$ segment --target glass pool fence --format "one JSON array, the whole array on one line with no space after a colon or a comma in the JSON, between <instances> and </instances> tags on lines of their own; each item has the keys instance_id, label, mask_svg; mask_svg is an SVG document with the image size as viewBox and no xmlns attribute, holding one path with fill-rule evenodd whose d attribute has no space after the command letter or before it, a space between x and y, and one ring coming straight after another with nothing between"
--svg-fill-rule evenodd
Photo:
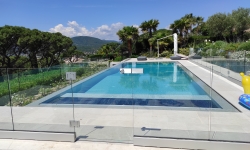
<instances>
[{"instance_id":1,"label":"glass pool fence","mask_svg":"<svg viewBox=\"0 0 250 150\"><path fill-rule=\"evenodd\" d=\"M164 71L164 64L158 62L146 72L140 73L135 63L126 68L131 71L127 73L121 72L122 65L117 65L110 68L102 65L82 65L66 67L57 67L38 69L19 69L7 68L1 69L0 82L0 130L7 131L25 131L67 133L76 133L77 140L101 141L128 143L133 143L133 137L154 138L189 139L202 140L208 140L242 142L250 142L250 130L249 132L250 119L234 105L233 98L223 97L217 92L218 88L224 88L222 93L232 93L232 88L225 83L225 87L221 87L221 78L214 72L219 72L225 76L229 76L229 74L218 66L205 64L208 62L203 61L207 68L206 71L199 66L175 64L172 69ZM119 87L111 86L112 82L117 82L129 93L125 94L110 94L110 88L119 89ZM72 88L80 85L84 85L77 90L84 91L87 89L91 89L93 85L102 84L102 86L95 86L95 92L102 91L103 92L89 94L83 93L76 93ZM76 80L70 81L66 80L66 72L76 72ZM70 127L69 120L75 120L80 122L80 127ZM101 74L106 74L104 78L108 78L111 74L113 78L109 83L102 82ZM190 91L191 87L193 89L201 88L203 91ZM141 89L148 91L147 93L139 94ZM167 93L159 95L159 91ZM177 91L182 91L181 96ZM95 77L97 80L90 80ZM183 71L177 72L178 69ZM162 67L163 71L159 71ZM164 81L168 81L167 85Z\"/></svg>"},{"instance_id":2,"label":"glass pool fence","mask_svg":"<svg viewBox=\"0 0 250 150\"><path fill-rule=\"evenodd\" d=\"M220 50L211 49L207 50L205 54L202 58L203 59L188 59L191 61L205 68L213 66L216 66L216 73L217 73L225 77L229 77L229 79L231 79L235 80L239 82L241 81L241 77L240 77L239 73L243 72L245 75L249 75L250 73L250 51L243 50L241 51L231 51L227 52Z\"/></svg>"}]
</instances>

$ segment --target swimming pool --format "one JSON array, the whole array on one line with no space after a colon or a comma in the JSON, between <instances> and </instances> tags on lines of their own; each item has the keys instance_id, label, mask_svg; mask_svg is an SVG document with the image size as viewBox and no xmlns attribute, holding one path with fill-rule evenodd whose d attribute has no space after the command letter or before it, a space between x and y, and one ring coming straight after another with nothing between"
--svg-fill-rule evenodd
<instances>
[{"instance_id":1,"label":"swimming pool","mask_svg":"<svg viewBox=\"0 0 250 150\"><path fill-rule=\"evenodd\" d=\"M222 109L222 106L217 103L217 101L210 97L194 80L181 64L177 62L153 62L147 63L137 62L135 63L123 63L115 66L75 86L71 89L69 89L41 103L42 104L72 104L72 93L73 91L74 104L87 104L110 105L132 105L155 106L189 107L214 108L218 108ZM119 71L122 67L131 71L141 69L142 73L123 73Z\"/></svg>"}]
</instances>

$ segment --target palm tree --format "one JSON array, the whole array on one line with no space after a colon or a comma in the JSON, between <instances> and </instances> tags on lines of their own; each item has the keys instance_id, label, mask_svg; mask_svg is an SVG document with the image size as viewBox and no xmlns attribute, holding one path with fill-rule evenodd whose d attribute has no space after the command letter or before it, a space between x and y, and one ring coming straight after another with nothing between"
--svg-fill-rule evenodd
<instances>
[{"instance_id":1,"label":"palm tree","mask_svg":"<svg viewBox=\"0 0 250 150\"><path fill-rule=\"evenodd\" d=\"M151 58L152 54L152 47L155 42L155 38L151 37L153 38L149 38L148 40L150 47L150 54L149 54Z\"/></svg>"},{"instance_id":2,"label":"palm tree","mask_svg":"<svg viewBox=\"0 0 250 150\"><path fill-rule=\"evenodd\" d=\"M173 31L175 33L179 34L180 40L182 40L182 43L187 43L187 39L193 28L196 24L196 17L194 17L192 13L190 14L186 14L185 16L178 20L175 20L173 24L170 25L170 27Z\"/></svg>"},{"instance_id":3,"label":"palm tree","mask_svg":"<svg viewBox=\"0 0 250 150\"><path fill-rule=\"evenodd\" d=\"M195 17L195 28L191 29L193 30L193 34L194 32L197 36L200 32L201 28L201 26L204 22L204 18L199 16L197 17Z\"/></svg>"},{"instance_id":4,"label":"palm tree","mask_svg":"<svg viewBox=\"0 0 250 150\"><path fill-rule=\"evenodd\" d=\"M132 51L132 42L136 40L139 36L139 33L137 28L132 26L125 26L125 27L117 32L117 36L118 35L120 40L127 43L128 44L129 54L131 57Z\"/></svg>"},{"instance_id":5,"label":"palm tree","mask_svg":"<svg viewBox=\"0 0 250 150\"><path fill-rule=\"evenodd\" d=\"M110 53L110 46L106 44L104 45L100 46L102 47L97 51L97 54L106 55L109 53Z\"/></svg>"},{"instance_id":6,"label":"palm tree","mask_svg":"<svg viewBox=\"0 0 250 150\"><path fill-rule=\"evenodd\" d=\"M152 19L148 21L145 21L142 23L141 24L139 27L141 28L142 32L145 32L143 33L148 32L149 32L149 38L153 37L152 36L152 33L156 31L159 24L159 21L155 19Z\"/></svg>"},{"instance_id":7,"label":"palm tree","mask_svg":"<svg viewBox=\"0 0 250 150\"><path fill-rule=\"evenodd\" d=\"M158 41L159 48L160 52L162 48L163 49L169 45L171 43L173 43L173 39L170 37L171 38L166 38ZM160 39L169 35L167 32L157 32L151 39L153 42L155 46L157 42L157 39Z\"/></svg>"},{"instance_id":8,"label":"palm tree","mask_svg":"<svg viewBox=\"0 0 250 150\"><path fill-rule=\"evenodd\" d=\"M172 29L173 33L175 33L179 34L180 38L181 37L183 36L183 32L184 26L185 26L183 21L180 19L179 20L175 20L173 24L170 25L170 29Z\"/></svg>"},{"instance_id":9,"label":"palm tree","mask_svg":"<svg viewBox=\"0 0 250 150\"><path fill-rule=\"evenodd\" d=\"M151 40L153 33L154 32L156 31L159 24L159 21L155 19L150 19L152 20L142 22L140 26L138 27L140 27L142 32L147 33L149 33L149 37L148 40L150 47L150 57L152 53L152 45L154 40L152 38Z\"/></svg>"}]
</instances>

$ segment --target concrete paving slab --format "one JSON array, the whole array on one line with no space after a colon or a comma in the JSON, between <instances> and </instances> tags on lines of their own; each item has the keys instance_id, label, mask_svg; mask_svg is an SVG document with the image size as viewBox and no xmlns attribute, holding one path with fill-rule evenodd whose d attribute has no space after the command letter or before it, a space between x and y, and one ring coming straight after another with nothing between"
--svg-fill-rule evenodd
<instances>
[{"instance_id":1,"label":"concrete paving slab","mask_svg":"<svg viewBox=\"0 0 250 150\"><path fill-rule=\"evenodd\" d=\"M132 144L113 143L99 142L98 142L78 141L74 143L62 142L43 141L23 140L2 139L1 139L0 140L0 149L7 150L61 150L65 149L70 150L80 150L84 149L89 150L135 150L173 150L175 149L167 148L145 147L135 146ZM185 150L183 149L178 149L181 150Z\"/></svg>"}]
</instances>

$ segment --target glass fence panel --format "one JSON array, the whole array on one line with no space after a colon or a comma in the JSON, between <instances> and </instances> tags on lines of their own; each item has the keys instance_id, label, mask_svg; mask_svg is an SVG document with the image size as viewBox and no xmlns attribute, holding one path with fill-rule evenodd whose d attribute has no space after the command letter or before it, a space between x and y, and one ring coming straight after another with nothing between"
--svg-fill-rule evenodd
<instances>
[{"instance_id":1,"label":"glass fence panel","mask_svg":"<svg viewBox=\"0 0 250 150\"><path fill-rule=\"evenodd\" d=\"M131 67L130 63L125 63L114 66L104 71L101 71L107 67L105 66L101 67L97 67L91 66L85 69L91 76L73 84L73 90L75 117L76 120L80 121L80 127L76 129L76 134L77 140L100 141L114 142L131 143L133 142L133 106L131 76L128 72L123 72L119 70L122 68L127 68L126 71L128 71Z\"/></svg>"},{"instance_id":2,"label":"glass fence panel","mask_svg":"<svg viewBox=\"0 0 250 150\"><path fill-rule=\"evenodd\" d=\"M91 76L104 70L108 68L108 63L106 62L98 62L94 61L96 62L80 63L76 64L72 64L70 68L70 71L75 72L76 72L77 78L77 80L74 80L73 83L77 82Z\"/></svg>"},{"instance_id":3,"label":"glass fence panel","mask_svg":"<svg viewBox=\"0 0 250 150\"><path fill-rule=\"evenodd\" d=\"M231 57L223 58L224 57L217 58L209 62L207 58L202 60L207 62L213 64L213 68L212 70L213 74L211 86L213 90L211 92L211 96L213 99L217 99L217 102L222 108L215 111L212 108L211 110L210 126L211 136L210 140L223 141L250 142L249 136L250 137L249 131L247 127L250 125L249 110L249 106L248 102L249 100L248 95L241 96L247 91L244 92L244 87L242 84L242 77L240 74L241 72L247 75L243 77L248 77L250 68L249 67L248 57L241 57L245 55L237 55L233 54ZM238 54L243 53L241 52L237 52Z\"/></svg>"},{"instance_id":4,"label":"glass fence panel","mask_svg":"<svg viewBox=\"0 0 250 150\"><path fill-rule=\"evenodd\" d=\"M61 105L58 101L63 101L62 98L65 90L68 90L70 86L70 82L65 80L65 75L63 69L59 67L50 67L52 68L36 69L7 69L10 77L10 86L12 105L14 126L14 130L29 131L61 132L74 132L74 128L69 126L69 121L73 119L73 109L72 104L65 103L65 105Z\"/></svg>"},{"instance_id":5,"label":"glass fence panel","mask_svg":"<svg viewBox=\"0 0 250 150\"><path fill-rule=\"evenodd\" d=\"M136 84L137 86L133 91L133 97L135 102L134 109L134 136L147 138L150 137L168 138L175 139L197 139L208 140L210 137L209 126L210 112L210 107L217 109L216 101L211 98L210 95L211 88L209 87L211 76L210 71L205 70L193 65L187 61L181 61L177 62L168 62L140 63L136 63L136 68L143 68L143 74L140 74Z\"/></svg>"},{"instance_id":6,"label":"glass fence panel","mask_svg":"<svg viewBox=\"0 0 250 150\"><path fill-rule=\"evenodd\" d=\"M240 74L241 73L245 73L243 74L247 75L247 70L248 66L243 66L243 64L236 65L230 64L229 63L228 76L231 80L232 81L236 83L239 83L240 84L242 80L242 78Z\"/></svg>"},{"instance_id":7,"label":"glass fence panel","mask_svg":"<svg viewBox=\"0 0 250 150\"><path fill-rule=\"evenodd\" d=\"M213 78L212 87L214 91L212 93L213 97L221 97L218 103L223 108L219 111L211 111L211 119L210 126L212 134L211 140L222 141L245 142L250 142L250 133L248 128L250 124L249 109L249 105L247 102L249 98L243 96L240 102L239 98L244 92L243 88L242 88L241 84L237 84L236 82L232 82L229 78L235 78L240 79L241 77L238 72L232 71L232 68L243 68L240 66L230 65L229 69L229 76L228 80L223 77L216 75L218 74L213 74ZM217 66L213 66L213 70L217 70Z\"/></svg>"},{"instance_id":8,"label":"glass fence panel","mask_svg":"<svg viewBox=\"0 0 250 150\"><path fill-rule=\"evenodd\" d=\"M8 87L9 86L8 81L8 74L6 69L4 68L5 69L0 69L0 130L13 130L12 117L11 107L10 98Z\"/></svg>"}]
</instances>

